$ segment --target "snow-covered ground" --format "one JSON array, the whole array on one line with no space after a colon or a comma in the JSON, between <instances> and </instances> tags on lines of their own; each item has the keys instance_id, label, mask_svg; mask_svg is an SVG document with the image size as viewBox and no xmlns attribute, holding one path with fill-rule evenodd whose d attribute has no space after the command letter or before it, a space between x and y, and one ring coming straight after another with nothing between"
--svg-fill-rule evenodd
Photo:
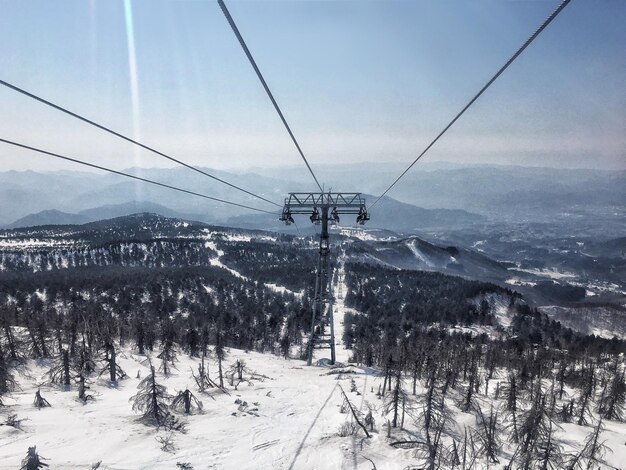
<instances>
[{"instance_id":1,"label":"snow-covered ground","mask_svg":"<svg viewBox=\"0 0 626 470\"><path fill-rule=\"evenodd\" d=\"M187 423L187 433L173 432L174 451L162 451L156 438L168 434L138 422L129 400L136 392L137 384L149 371L141 362L146 358L127 351L118 360L130 377L119 382L118 388L109 388L106 381L97 381L92 387L97 399L84 405L76 400L76 390L64 391L56 387L42 387L42 394L53 407L37 410L32 404L34 394L47 369L46 364L30 362L19 380L21 389L12 394L2 415L15 414L25 419L22 431L0 425L0 469L16 470L28 447L35 445L52 469L90 469L92 464L101 461L101 469L117 470L152 469L176 469L176 463L190 463L194 469L273 469L298 470L371 469L370 458L379 470L399 470L417 462L412 451L392 448L386 441L386 432L380 412L383 402L374 395L383 379L372 370L354 366L342 368L342 374L332 373L328 367L307 367L300 360L286 360L270 354L248 353L234 349L228 351L227 364L242 358L249 369L267 377L240 385L238 390L228 387L230 395L213 392L212 397L198 395L204 405L203 413L181 418ZM339 411L343 401L340 384L356 408L364 411L370 403L376 410L377 430L369 440L359 436L338 437L337 430L349 417ZM621 468L626 455L624 443L626 427L608 421L602 437L613 451L605 457L614 468ZM172 393L193 386L189 368L196 368L197 360L181 355L176 371L168 378L159 374L158 380ZM567 424L557 433L567 449L581 443L592 428ZM454 427L475 426L473 415L456 411ZM338 348L338 358L345 358L348 352ZM350 392L351 378L355 381L356 391ZM215 377L216 365L211 363L211 375ZM246 402L247 406L237 405L236 400ZM488 468L480 463L473 468Z\"/></svg>"},{"instance_id":2,"label":"snow-covered ground","mask_svg":"<svg viewBox=\"0 0 626 470\"><path fill-rule=\"evenodd\" d=\"M0 469L17 469L28 447L35 445L53 469L88 469L94 462L103 461L100 468L113 470L132 469L176 469L176 462L190 462L195 469L328 469L355 468L351 463L357 458L351 440L335 436L337 428L347 417L338 411L342 401L336 377L325 375L326 369L305 366L301 361L285 360L275 356L231 350L227 362L242 358L250 369L269 377L250 386L241 384L238 391L230 389L230 395L218 394L200 397L204 404L204 413L185 418L188 430L185 434L175 432L173 437L176 450L170 453L162 451L155 437L167 434L138 422L128 399L137 392L137 371L143 378L149 369L140 363L145 357L129 353L118 361L131 377L119 382L119 388L108 388L103 380L92 388L98 395L96 400L84 405L76 400L76 390L64 391L57 388L42 388L42 395L52 404L51 408L35 409L32 404L36 386L47 369L41 364L29 364L30 378L20 377L21 388L6 401L9 407L3 414L15 413L21 418L27 418L22 432L6 426L0 427ZM196 367L197 361L181 356L177 371L170 377L158 377L171 393L192 386L190 367ZM248 406L240 411L236 398L247 402ZM349 391L349 385L342 381L345 389Z\"/></svg>"},{"instance_id":3,"label":"snow-covered ground","mask_svg":"<svg viewBox=\"0 0 626 470\"><path fill-rule=\"evenodd\" d=\"M433 267L434 263L430 261L427 257L416 245L416 241L412 239L412 241L407 243L408 248L409 248L415 257L426 266L429 267Z\"/></svg>"},{"instance_id":4,"label":"snow-covered ground","mask_svg":"<svg viewBox=\"0 0 626 470\"><path fill-rule=\"evenodd\" d=\"M577 278L577 274L566 272L560 272L556 270L552 269L535 269L537 268L529 269L517 267L513 268L509 268L509 270L524 272L532 274L538 276L556 280L563 279L573 279Z\"/></svg>"},{"instance_id":5,"label":"snow-covered ground","mask_svg":"<svg viewBox=\"0 0 626 470\"><path fill-rule=\"evenodd\" d=\"M216 243L213 241L206 241L205 246L213 250L217 253L217 257L210 259L210 264L213 266L219 267L226 270L235 276L242 279L248 279L237 271L226 266L220 259L224 254L223 250L219 250L216 246Z\"/></svg>"},{"instance_id":6,"label":"snow-covered ground","mask_svg":"<svg viewBox=\"0 0 626 470\"><path fill-rule=\"evenodd\" d=\"M356 313L355 310L346 306L344 300L348 289L345 280L345 252L344 252L337 270L337 275L340 280L337 286L332 286L334 299L335 299L333 316L335 340L335 352L337 361L343 363L348 363L349 359L351 355L351 351L345 348L342 339L343 338L344 326L343 322L345 313L349 312ZM328 350L315 350L314 359L318 356L328 356Z\"/></svg>"}]
</instances>

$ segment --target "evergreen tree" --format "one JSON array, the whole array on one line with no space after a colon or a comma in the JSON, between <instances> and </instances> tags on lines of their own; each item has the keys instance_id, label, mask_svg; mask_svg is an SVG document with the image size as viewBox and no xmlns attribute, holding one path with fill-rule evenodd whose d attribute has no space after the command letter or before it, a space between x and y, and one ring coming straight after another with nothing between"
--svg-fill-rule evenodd
<instances>
[{"instance_id":1,"label":"evergreen tree","mask_svg":"<svg viewBox=\"0 0 626 470\"><path fill-rule=\"evenodd\" d=\"M170 416L168 402L172 397L167 394L166 387L157 383L154 366L149 361L150 373L136 386L139 390L137 394L132 397L128 400L133 403L132 407L133 411L137 411L142 413L142 418L148 423L153 424L159 427L166 425Z\"/></svg>"}]
</instances>

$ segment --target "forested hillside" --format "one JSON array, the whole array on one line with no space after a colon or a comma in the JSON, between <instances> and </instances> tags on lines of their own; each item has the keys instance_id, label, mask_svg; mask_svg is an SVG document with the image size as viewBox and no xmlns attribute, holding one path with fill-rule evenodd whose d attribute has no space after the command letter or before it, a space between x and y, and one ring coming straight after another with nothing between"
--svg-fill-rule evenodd
<instances>
[{"instance_id":1,"label":"forested hillside","mask_svg":"<svg viewBox=\"0 0 626 470\"><path fill-rule=\"evenodd\" d=\"M71 416L94 409L107 414L109 403L115 403L115 414L123 420L138 413L141 424L156 425L165 452L176 453L167 442L187 442L181 454L195 462L192 439L211 431L217 415L222 429L238 430L237 418L255 416L263 433L278 433L258 408L278 395L290 408L279 415L287 427L299 421L298 413L315 415L321 395L309 390L305 404L296 398L312 384L331 396L341 382L347 382L337 409L346 413L338 429L325 427L316 445L337 448L358 436L366 441L365 451L354 450L351 458L377 462L379 468L392 468L399 461L405 468L452 469L492 468L499 464L511 470L542 468L593 469L609 466L603 435L615 442L626 418L625 342L576 333L531 307L514 288L430 271L399 269L376 263L360 263L353 254L367 243L343 237L332 248L332 283L340 364L328 367L325 351L316 351L319 370L304 372L300 361L277 363L271 358L300 359L310 330L312 285L317 255L316 240L264 232L229 229L144 214L77 226L52 226L0 232L0 409L8 410L3 433L21 424L15 409L36 421L31 411L65 403ZM294 463L303 447L281 435L254 445L251 452L276 444L295 453ZM199 418L201 399L211 400L211 412ZM130 397L123 383L134 380L140 392ZM124 420L133 440L146 433ZM173 381L182 389L172 396L162 384ZM564 428L580 437L580 443L566 440ZM44 425L37 421L30 436L36 438ZM267 373L282 376L281 383L256 385L274 380ZM74 409L68 391L86 408ZM140 367L133 379L128 377L127 367ZM264 461L284 465L284 456ZM54 448L55 437L40 441ZM245 395L253 404L227 394ZM258 371L245 365L253 357ZM235 400L234 414L224 407ZM123 393L121 401L106 390ZM194 432L183 434L189 422ZM451 247L445 256L458 256Z\"/></svg>"}]
</instances>

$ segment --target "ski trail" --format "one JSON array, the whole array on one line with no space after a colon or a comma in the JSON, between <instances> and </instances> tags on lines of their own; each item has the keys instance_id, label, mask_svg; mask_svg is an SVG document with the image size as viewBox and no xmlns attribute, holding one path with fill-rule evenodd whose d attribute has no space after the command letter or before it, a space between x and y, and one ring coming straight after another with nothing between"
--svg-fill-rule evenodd
<instances>
[{"instance_id":1,"label":"ski trail","mask_svg":"<svg viewBox=\"0 0 626 470\"><path fill-rule=\"evenodd\" d=\"M251 279L226 265L221 261L221 257L224 255L224 251L217 248L215 241L211 240L207 240L205 243L205 247L209 248L216 252L217 256L208 260L212 266L218 267L227 271L236 277L248 281L252 281ZM278 293L288 293L298 298L302 298L304 292L296 292L274 283L262 283L267 288Z\"/></svg>"}]
</instances>

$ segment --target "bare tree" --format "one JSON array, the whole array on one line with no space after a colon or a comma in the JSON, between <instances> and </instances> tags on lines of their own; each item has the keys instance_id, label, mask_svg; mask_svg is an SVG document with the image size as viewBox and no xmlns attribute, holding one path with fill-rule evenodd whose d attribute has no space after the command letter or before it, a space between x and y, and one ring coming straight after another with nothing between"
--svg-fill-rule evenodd
<instances>
[{"instance_id":1,"label":"bare tree","mask_svg":"<svg viewBox=\"0 0 626 470\"><path fill-rule=\"evenodd\" d=\"M13 375L10 370L8 362L5 357L5 356L0 343L0 406L3 406L2 397L14 389L16 385Z\"/></svg>"},{"instance_id":2,"label":"bare tree","mask_svg":"<svg viewBox=\"0 0 626 470\"><path fill-rule=\"evenodd\" d=\"M45 407L49 407L51 406L49 402L41 395L40 389L39 388L35 394L35 398L33 403L35 407L39 408L40 409Z\"/></svg>"},{"instance_id":3,"label":"bare tree","mask_svg":"<svg viewBox=\"0 0 626 470\"><path fill-rule=\"evenodd\" d=\"M176 409L182 411L186 414L191 414L192 409L195 408L202 411L202 402L197 399L189 389L185 389L184 391L180 391L172 401L171 406L172 409Z\"/></svg>"},{"instance_id":4,"label":"bare tree","mask_svg":"<svg viewBox=\"0 0 626 470\"><path fill-rule=\"evenodd\" d=\"M63 386L65 390L69 390L71 382L70 361L68 349L62 349L60 354L53 365L48 372L49 382L53 384L59 384Z\"/></svg>"},{"instance_id":5,"label":"bare tree","mask_svg":"<svg viewBox=\"0 0 626 470\"><path fill-rule=\"evenodd\" d=\"M42 461L46 459L39 456L36 450L36 446L28 447L27 455L22 461L20 470L37 470L43 468L50 466Z\"/></svg>"},{"instance_id":6,"label":"bare tree","mask_svg":"<svg viewBox=\"0 0 626 470\"><path fill-rule=\"evenodd\" d=\"M600 435L604 428L601 418L594 427L593 431L587 437L581 449L578 453L571 455L567 463L567 470L590 470L596 467L601 468L602 465L605 465L604 457L608 449L604 442L600 440Z\"/></svg>"},{"instance_id":7,"label":"bare tree","mask_svg":"<svg viewBox=\"0 0 626 470\"><path fill-rule=\"evenodd\" d=\"M476 403L474 407L476 412L476 416L478 427L475 434L480 445L479 453L486 456L491 463L498 463L499 461L497 456L501 446L499 435L500 431L498 423L498 412L494 410L493 404L490 408L489 415L485 415L480 405Z\"/></svg>"},{"instance_id":8,"label":"bare tree","mask_svg":"<svg viewBox=\"0 0 626 470\"><path fill-rule=\"evenodd\" d=\"M516 376L512 373L509 373L508 380L501 386L500 393L504 395L504 410L511 418L510 426L511 430L512 440L517 443L519 439L518 434L518 426L517 419L519 404L518 405L519 397L519 393Z\"/></svg>"},{"instance_id":9,"label":"bare tree","mask_svg":"<svg viewBox=\"0 0 626 470\"><path fill-rule=\"evenodd\" d=\"M601 415L603 419L621 421L624 419L624 415L626 402L626 384L623 371L621 372L615 370L609 384L604 389L598 407L598 411Z\"/></svg>"}]
</instances>

